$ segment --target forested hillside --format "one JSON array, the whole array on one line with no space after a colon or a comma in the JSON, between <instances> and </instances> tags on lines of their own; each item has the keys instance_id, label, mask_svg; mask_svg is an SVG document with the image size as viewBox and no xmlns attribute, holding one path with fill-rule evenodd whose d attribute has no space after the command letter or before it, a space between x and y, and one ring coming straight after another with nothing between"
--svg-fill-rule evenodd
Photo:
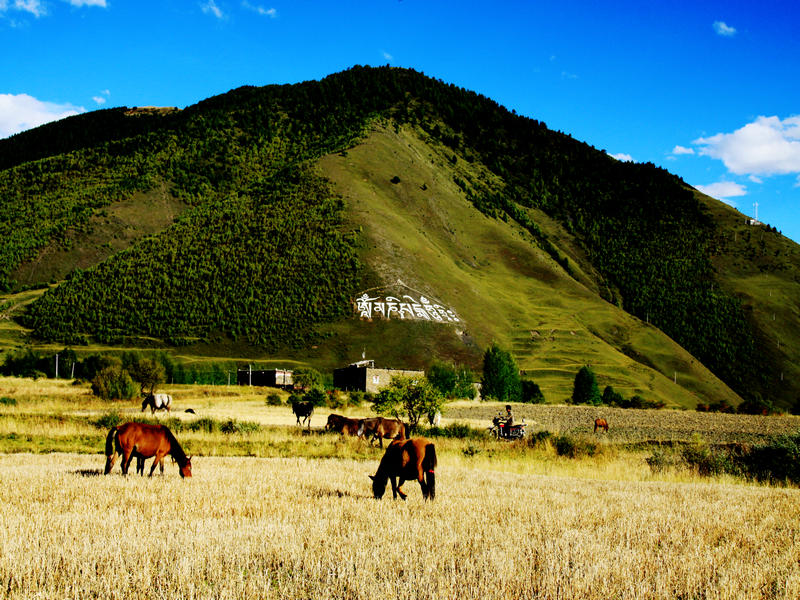
<instances>
[{"instance_id":1,"label":"forested hillside","mask_svg":"<svg viewBox=\"0 0 800 600\"><path fill-rule=\"evenodd\" d=\"M714 263L725 251L725 232L703 201L678 178L650 164L623 163L540 122L513 114L489 99L409 70L357 67L321 80L294 85L240 88L181 110L136 114L121 109L81 115L0 141L0 289L15 290L14 272L50 244L70 244L68 232L85 226L90 216L119 199L163 185L190 208L172 227L95 267L75 273L32 305L21 321L39 338L75 344L89 339L120 343L143 336L181 344L227 336L270 348L311 344L318 324L341 318L362 281L375 275L360 261L358 229L344 223L341 202L310 168L316 159L357 145L373 120L414 127L451 152L450 161L481 165L493 176L485 178L468 169L454 180L476 209L491 217L518 223L569 275L590 272L600 296L666 332L742 396L767 393L781 367L757 320L743 307L743 293L724 283ZM585 264L575 263L537 220L536 214L548 215L572 237ZM785 404L798 394L796 385L780 395Z\"/></svg>"}]
</instances>

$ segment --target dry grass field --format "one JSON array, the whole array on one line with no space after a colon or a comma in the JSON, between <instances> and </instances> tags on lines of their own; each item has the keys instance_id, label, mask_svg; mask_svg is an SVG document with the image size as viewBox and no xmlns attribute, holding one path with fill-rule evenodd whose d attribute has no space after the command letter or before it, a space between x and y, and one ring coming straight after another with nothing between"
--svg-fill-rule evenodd
<instances>
[{"instance_id":1,"label":"dry grass field","mask_svg":"<svg viewBox=\"0 0 800 600\"><path fill-rule=\"evenodd\" d=\"M798 429L795 417L738 417L678 411L603 411L613 427L609 436L596 436L601 449L595 456L570 459L557 455L547 443L538 448L483 439L438 439L437 500L424 503L417 483L406 483L409 501L373 500L367 475L375 472L382 452L362 442L319 432L328 411L315 414L311 433L299 431L287 406L265 406L265 389L170 387L181 424L204 418L260 424L256 429L229 432L182 430L177 437L193 459L193 477L184 481L170 462L163 477L121 476L118 464L110 475L103 476L102 442L108 429L93 423L111 411L126 419L142 416L135 402L105 404L71 383L0 378L0 430L0 478L0 597L9 598L500 598L669 599L800 598L800 489L759 485L729 476L705 477L681 469L652 473L646 462L647 452L626 447L630 440L676 440L722 432L721 439L751 438ZM519 406L516 413L537 428L586 437L591 408ZM499 406L475 403L455 403L446 417L481 428ZM368 407L343 411L366 416ZM182 412L191 406L198 415Z\"/></svg>"},{"instance_id":2,"label":"dry grass field","mask_svg":"<svg viewBox=\"0 0 800 600\"><path fill-rule=\"evenodd\" d=\"M423 503L418 485L407 484L409 501L372 500L367 476L377 464L351 460L224 458L195 458L194 478L182 481L171 464L163 477L101 476L102 457L87 455L18 455L0 455L0 588L6 598L482 598L796 598L800 596L800 491L744 485L609 481L499 472L440 460L436 502Z\"/></svg>"}]
</instances>

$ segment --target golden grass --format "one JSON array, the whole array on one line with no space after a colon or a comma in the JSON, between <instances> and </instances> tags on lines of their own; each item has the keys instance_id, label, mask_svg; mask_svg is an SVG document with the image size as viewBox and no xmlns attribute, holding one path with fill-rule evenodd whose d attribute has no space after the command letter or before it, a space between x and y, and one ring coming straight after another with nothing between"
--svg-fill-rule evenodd
<instances>
[{"instance_id":1,"label":"golden grass","mask_svg":"<svg viewBox=\"0 0 800 600\"><path fill-rule=\"evenodd\" d=\"M375 471L377 461L229 458L197 458L192 480L181 480L171 464L163 477L101 476L102 457L83 455L0 455L0 585L7 598L363 598L386 597L409 598L797 598L800 594L800 491L793 489L674 483L604 481L502 472L440 457L436 502L424 504L417 484L406 484L409 501L371 500L367 474Z\"/></svg>"}]
</instances>

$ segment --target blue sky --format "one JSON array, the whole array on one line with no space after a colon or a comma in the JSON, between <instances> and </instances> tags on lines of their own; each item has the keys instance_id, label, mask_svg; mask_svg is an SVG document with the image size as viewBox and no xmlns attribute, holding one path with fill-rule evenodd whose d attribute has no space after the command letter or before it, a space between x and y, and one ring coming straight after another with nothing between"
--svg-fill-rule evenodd
<instances>
[{"instance_id":1,"label":"blue sky","mask_svg":"<svg viewBox=\"0 0 800 600\"><path fill-rule=\"evenodd\" d=\"M792 1L669 1L457 2L429 0L311 1L229 0L0 0L0 138L67 114L115 106L185 106L241 85L260 85L317 79L357 64L406 66L489 96L504 105L618 157L658 164L752 217L758 202L758 217L800 243L800 34L800 3Z\"/></svg>"}]
</instances>

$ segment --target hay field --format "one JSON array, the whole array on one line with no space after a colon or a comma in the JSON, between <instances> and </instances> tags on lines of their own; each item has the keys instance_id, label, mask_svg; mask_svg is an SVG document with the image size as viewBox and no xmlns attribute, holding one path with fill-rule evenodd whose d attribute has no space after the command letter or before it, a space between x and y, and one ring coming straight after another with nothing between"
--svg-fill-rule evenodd
<instances>
[{"instance_id":1,"label":"hay field","mask_svg":"<svg viewBox=\"0 0 800 600\"><path fill-rule=\"evenodd\" d=\"M193 479L181 480L174 465L154 478L103 476L101 455L0 455L0 589L5 598L374 598L378 597L415 598L800 598L800 491L745 485L606 481L501 472L471 466L445 456L439 461L436 502L423 503L418 485L406 484L409 501L372 500L367 476L377 463L332 459L195 458Z\"/></svg>"}]
</instances>

